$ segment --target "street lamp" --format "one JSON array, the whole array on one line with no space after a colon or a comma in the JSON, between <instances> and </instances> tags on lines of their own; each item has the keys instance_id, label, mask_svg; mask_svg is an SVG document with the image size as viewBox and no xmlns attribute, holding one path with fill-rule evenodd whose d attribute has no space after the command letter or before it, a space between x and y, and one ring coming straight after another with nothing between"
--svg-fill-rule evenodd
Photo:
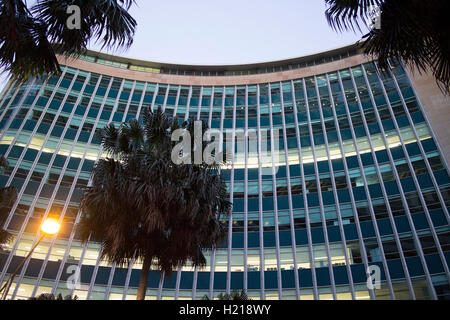
<instances>
[{"instance_id":1,"label":"street lamp","mask_svg":"<svg viewBox=\"0 0 450 320\"><path fill-rule=\"evenodd\" d=\"M15 277L32 254L36 248L45 236L52 236L58 233L61 227L59 223L56 219L51 218L47 218L42 224L40 229L42 234L40 238L37 243L36 243L28 254L23 260L14 273L10 275L10 277L3 287L0 290L0 292L4 291L1 300L6 300L9 290Z\"/></svg>"}]
</instances>

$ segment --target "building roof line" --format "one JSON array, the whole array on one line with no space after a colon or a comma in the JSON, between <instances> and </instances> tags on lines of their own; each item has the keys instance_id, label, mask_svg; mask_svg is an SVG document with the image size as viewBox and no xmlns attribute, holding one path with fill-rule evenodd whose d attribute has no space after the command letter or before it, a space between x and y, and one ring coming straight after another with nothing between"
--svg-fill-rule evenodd
<instances>
[{"instance_id":1,"label":"building roof line","mask_svg":"<svg viewBox=\"0 0 450 320\"><path fill-rule=\"evenodd\" d=\"M180 64L149 61L101 52L89 49L84 55L96 59L96 61L99 59L111 61L117 63L143 67L152 68L171 70L199 71L201 72L242 71L285 66L296 64L308 63L308 62L340 56L347 54L356 54L362 52L357 44L352 44L325 51L304 56L272 61L243 64L206 65L192 64Z\"/></svg>"}]
</instances>

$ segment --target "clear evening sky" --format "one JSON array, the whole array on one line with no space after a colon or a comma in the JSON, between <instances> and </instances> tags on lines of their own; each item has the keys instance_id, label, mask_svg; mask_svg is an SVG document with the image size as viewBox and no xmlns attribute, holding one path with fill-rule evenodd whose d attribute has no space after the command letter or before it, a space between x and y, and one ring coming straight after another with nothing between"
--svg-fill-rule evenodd
<instances>
[{"instance_id":1,"label":"clear evening sky","mask_svg":"<svg viewBox=\"0 0 450 320\"><path fill-rule=\"evenodd\" d=\"M354 43L361 38L361 34L350 32L338 33L330 28L325 17L325 0L279 0L275 1L237 0L218 1L214 0L137 0L131 11L138 23L133 45L128 50L120 49L109 53L152 61L185 64L240 64L278 60L311 54ZM99 50L100 46L93 43L90 48ZM4 80L0 79L0 88L4 87ZM0 75L4 79L6 75Z\"/></svg>"},{"instance_id":2,"label":"clear evening sky","mask_svg":"<svg viewBox=\"0 0 450 320\"><path fill-rule=\"evenodd\" d=\"M216 0L137 0L137 5L130 11L138 22L138 26L133 46L126 51L122 50L111 53L149 60L185 64L240 64L285 59L319 52L353 43L360 39L361 35L350 32L338 33L330 28L325 17L325 0L279 0L275 1L237 0L220 1ZM91 48L100 48L94 44Z\"/></svg>"}]
</instances>

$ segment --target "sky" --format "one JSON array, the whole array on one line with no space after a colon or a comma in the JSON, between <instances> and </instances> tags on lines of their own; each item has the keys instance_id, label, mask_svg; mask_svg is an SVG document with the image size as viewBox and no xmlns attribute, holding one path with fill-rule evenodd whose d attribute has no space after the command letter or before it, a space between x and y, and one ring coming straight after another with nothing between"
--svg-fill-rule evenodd
<instances>
[{"instance_id":1,"label":"sky","mask_svg":"<svg viewBox=\"0 0 450 320\"><path fill-rule=\"evenodd\" d=\"M241 64L279 60L302 56L332 49L354 43L361 38L361 34L350 32L339 33L330 28L325 17L325 0L228 0L224 1L212 0L137 0L130 12L138 23L133 45L126 50L122 49L111 51L109 53L135 58L159 62L183 64L221 65L228 64ZM5 74L0 76L0 89L5 85ZM100 50L100 45L91 43L90 48Z\"/></svg>"},{"instance_id":2,"label":"sky","mask_svg":"<svg viewBox=\"0 0 450 320\"><path fill-rule=\"evenodd\" d=\"M130 11L138 22L138 26L133 46L126 51L121 50L111 53L160 62L187 64L241 64L285 59L319 52L353 43L360 39L361 35L350 32L340 34L330 28L325 17L325 0L228 0L224 1L212 0L137 0L137 5ZM93 48L99 48L93 44Z\"/></svg>"}]
</instances>

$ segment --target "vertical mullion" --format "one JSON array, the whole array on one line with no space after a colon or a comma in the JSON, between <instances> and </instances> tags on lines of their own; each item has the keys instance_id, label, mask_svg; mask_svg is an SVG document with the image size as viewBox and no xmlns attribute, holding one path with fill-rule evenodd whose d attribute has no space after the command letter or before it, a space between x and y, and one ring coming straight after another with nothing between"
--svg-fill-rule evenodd
<instances>
[{"instance_id":1,"label":"vertical mullion","mask_svg":"<svg viewBox=\"0 0 450 320\"><path fill-rule=\"evenodd\" d=\"M204 88L202 85L200 89L199 100L197 114L197 120L200 120L201 114L202 105L203 93Z\"/></svg>"},{"instance_id":2,"label":"vertical mullion","mask_svg":"<svg viewBox=\"0 0 450 320\"><path fill-rule=\"evenodd\" d=\"M196 300L197 280L198 282L198 269L199 268L195 267L193 275L192 288L191 298L192 300Z\"/></svg>"},{"instance_id":3,"label":"vertical mullion","mask_svg":"<svg viewBox=\"0 0 450 320\"><path fill-rule=\"evenodd\" d=\"M262 151L261 134L261 119L260 102L261 104L260 95L260 86L258 83L257 88L257 121L258 143L258 185L259 193L258 197L259 203L259 236L260 258L260 299L263 300L265 299L265 273L264 250L264 221L263 216L262 185L262 164L261 155Z\"/></svg>"},{"instance_id":4,"label":"vertical mullion","mask_svg":"<svg viewBox=\"0 0 450 320\"><path fill-rule=\"evenodd\" d=\"M234 187L235 165L235 159L234 155L235 145L236 119L237 97L237 87L234 87L233 110L233 118L232 139L231 143L232 147L232 157L230 179L230 200L231 206L233 209L234 197ZM227 270L226 291L229 295L231 288L231 270L232 248L233 224L233 211L229 215L228 225L228 229L227 250L228 248L227 257ZM229 141L225 140L226 142L226 147L229 148ZM226 95L226 90L224 87L224 100ZM225 118L225 106L222 112ZM221 126L222 128L221 133L223 133L223 123ZM222 135L226 140L227 135Z\"/></svg>"},{"instance_id":5,"label":"vertical mullion","mask_svg":"<svg viewBox=\"0 0 450 320\"><path fill-rule=\"evenodd\" d=\"M112 280L113 280L117 264L114 262L111 267L110 269L110 273L106 289L105 290L104 300L108 300L112 284ZM126 120L130 106L134 92L136 87L137 81L133 81L133 82L129 97L127 101L126 109L125 110L122 118L122 122L123 124Z\"/></svg>"},{"instance_id":6,"label":"vertical mullion","mask_svg":"<svg viewBox=\"0 0 450 320\"><path fill-rule=\"evenodd\" d=\"M21 106L26 98L29 94L33 86L36 82L36 78L31 79L31 83L27 84L22 95L22 97L20 97L19 101L12 112L7 122L4 127L4 131L0 134L0 140L3 139L3 138L5 134L8 130L12 122L18 113L21 108ZM15 98L17 94L20 90L20 88L18 88L14 94L14 95L10 100L7 107L5 109L0 120L2 120L4 115L15 99ZM22 85L25 86L25 84Z\"/></svg>"},{"instance_id":7,"label":"vertical mullion","mask_svg":"<svg viewBox=\"0 0 450 320\"><path fill-rule=\"evenodd\" d=\"M223 86L222 89L221 113L220 128L220 132L224 133L225 106L225 102L226 92L225 86ZM210 117L210 123L208 127L211 128L212 120L212 115L214 107L214 99L215 91L213 87L211 99L212 106L211 104ZM234 125L233 125L235 128L236 110L236 105L234 105L233 113ZM230 265L231 261L232 260L228 259L227 264L227 270L230 270ZM231 191L230 194L230 200L232 204L233 202L233 191ZM228 249L228 253L229 255L232 251L232 245L229 245ZM221 171L221 167L218 168L218 172L220 175ZM212 289L214 289L214 281L212 281ZM231 280L228 277L228 272L227 274L227 282ZM231 241L232 237L232 231L229 238ZM222 150L223 144L222 143L220 150L221 148ZM216 252L216 250L215 249L214 252L214 256ZM222 142L224 140L221 140L221 144ZM228 244L232 244L231 242ZM213 296L210 298L214 298ZM234 170L234 165L233 168Z\"/></svg>"},{"instance_id":8,"label":"vertical mullion","mask_svg":"<svg viewBox=\"0 0 450 320\"><path fill-rule=\"evenodd\" d=\"M9 154L10 150L15 144L15 143L27 120L39 98L39 97L44 90L45 90L45 86L47 85L47 81L44 81L41 86L37 93L37 94L25 116L23 121L14 138L7 150L6 154L4 155ZM10 124L9 120L8 122L4 127L5 129L0 132L0 141L2 140L9 128ZM3 120L3 116L5 115L8 108L6 107L4 111L0 117L0 121ZM6 94L5 97L0 105L0 107L5 99L6 101ZM12 120L13 116L11 113L10 117ZM20 110L20 107L16 108Z\"/></svg>"},{"instance_id":9,"label":"vertical mullion","mask_svg":"<svg viewBox=\"0 0 450 320\"><path fill-rule=\"evenodd\" d=\"M87 152L94 136L98 123L99 117L102 111L106 101L108 95L110 91L113 80L112 76L111 78L106 91L104 101L103 99L102 105L96 120L92 131L87 144L82 158L78 166L77 173L74 179L74 183L76 186L76 182L79 176L85 161ZM82 212L83 211L79 210L70 236L68 242L65 253L58 271L52 291L53 295L55 292L57 287L66 261L72 244L73 239L75 235L78 224L81 218Z\"/></svg>"},{"instance_id":10,"label":"vertical mullion","mask_svg":"<svg viewBox=\"0 0 450 320\"><path fill-rule=\"evenodd\" d=\"M134 81L131 89L129 99L128 97L126 108L123 115L121 123L122 122L123 124L126 120L126 119L129 109L132 99L136 85L136 81Z\"/></svg>"},{"instance_id":11,"label":"vertical mullion","mask_svg":"<svg viewBox=\"0 0 450 320\"><path fill-rule=\"evenodd\" d=\"M124 287L123 290L122 300L126 300L127 295L129 287L129 285L133 268L133 266L135 262L134 258L133 260L129 262L127 274Z\"/></svg>"},{"instance_id":12,"label":"vertical mullion","mask_svg":"<svg viewBox=\"0 0 450 320\"><path fill-rule=\"evenodd\" d=\"M178 108L180 97L181 89L181 85L178 86L178 87L176 100L173 113L173 117L176 117L177 115Z\"/></svg>"},{"instance_id":13,"label":"vertical mullion","mask_svg":"<svg viewBox=\"0 0 450 320\"><path fill-rule=\"evenodd\" d=\"M104 300L108 300L109 299L109 295L111 290L112 283L114 276L117 265L116 263L113 263L112 267L110 268L110 272L107 284L105 291L104 298Z\"/></svg>"},{"instance_id":14,"label":"vertical mullion","mask_svg":"<svg viewBox=\"0 0 450 320\"><path fill-rule=\"evenodd\" d=\"M88 112L86 111L80 123L80 125L76 135L74 139L70 150L62 169L62 173L66 171L73 151L76 145L78 139L81 133L83 126L86 122ZM34 297L39 285L41 280L50 256L52 249L58 235L52 237L47 254L41 267L39 275L33 291L32 297ZM78 169L71 186L62 211L59 219L59 223L61 224L65 216L68 205L69 207L70 200L74 191L77 179L79 175ZM45 218L49 213L50 209L53 203L62 181L63 175L61 174L56 184L45 213ZM99 85L102 79L101 75L98 80L95 88L93 93L97 93ZM87 109L90 108L95 97L95 95L92 95ZM97 121L101 114L103 107L103 103L97 116ZM80 95L75 105L77 105L81 99L82 95ZM82 91L83 92L85 88L87 80L86 81ZM85 154L88 147L88 143L85 149ZM67 121L70 123L72 117Z\"/></svg>"},{"instance_id":15,"label":"vertical mullion","mask_svg":"<svg viewBox=\"0 0 450 320\"><path fill-rule=\"evenodd\" d=\"M57 234L51 238L48 250L39 272L39 274L36 280L36 284L34 286L32 297L34 297L38 289L52 250L57 237ZM70 148L69 155L68 155L61 171L63 173L66 171L68 165L73 151L76 145L77 141L87 117L88 112L86 110L75 137ZM61 174L54 188L51 196L46 210L44 216L43 221L47 217L54 202L62 180L63 174ZM76 180L74 177L68 196L65 201L64 206L58 221L61 224L63 220L66 213L67 208L69 205L76 182ZM74 109L71 114L64 130L61 136L64 140L65 133L67 132L67 124L70 124L73 118L75 107L80 101L82 96L81 92L84 92L88 79L86 78L85 82L78 98L74 106ZM96 87L94 90L94 94L97 90L101 80L101 75L96 83ZM95 95L92 95L87 109L89 109L90 105L91 105ZM23 266L24 273L28 266L28 263ZM39 236L39 230L36 234L36 240Z\"/></svg>"},{"instance_id":16,"label":"vertical mullion","mask_svg":"<svg viewBox=\"0 0 450 320\"><path fill-rule=\"evenodd\" d=\"M152 106L150 107L153 113L155 110L156 99L158 94L159 88L159 83L156 83L155 88L155 89L151 105Z\"/></svg>"},{"instance_id":17,"label":"vertical mullion","mask_svg":"<svg viewBox=\"0 0 450 320\"><path fill-rule=\"evenodd\" d=\"M418 181L404 142L400 132L396 117L393 113L391 105L385 89L384 84L380 83L383 94L389 107L390 114L401 143L402 149L405 155L409 170L411 171L414 184L422 206L434 240L448 278L450 281L450 274L446 260L438 239L426 202L423 196L422 189ZM403 188L401 184L402 183L397 183L401 195L403 204L406 209L406 214L414 240L421 262L430 291L434 299L437 299L436 293L433 284L429 270L418 235L406 198L404 197ZM388 156L396 178L400 182L400 180L397 169L390 150L388 150ZM383 136L385 136L378 110L375 107L378 124L382 129ZM364 65L361 65L366 82L369 83ZM415 123L411 122L411 127L413 127ZM433 171L429 171L430 177ZM375 106L374 98L372 102ZM424 157L424 162L428 161ZM418 145L421 143L417 140Z\"/></svg>"},{"instance_id":18,"label":"vertical mullion","mask_svg":"<svg viewBox=\"0 0 450 320\"><path fill-rule=\"evenodd\" d=\"M38 101L40 96L45 89L47 82L45 81L42 85L37 94L25 117L11 143L8 147L7 151L5 153L5 158L8 156L11 150L17 141L17 140L21 133L28 119L36 105L37 101ZM2 135L0 135L0 141L4 136L5 135L9 128L4 127L7 128L4 131Z\"/></svg>"},{"instance_id":19,"label":"vertical mullion","mask_svg":"<svg viewBox=\"0 0 450 320\"><path fill-rule=\"evenodd\" d=\"M176 277L176 282L174 300L178 300L180 283L181 279L182 266L180 265L179 265L177 270ZM180 99L181 91L181 85L178 86L177 94L174 111L173 114L174 118L178 118L177 113ZM186 118L186 114L188 114L189 105L192 86L191 86L189 90L187 103L186 110L184 117L185 121L187 120Z\"/></svg>"},{"instance_id":20,"label":"vertical mullion","mask_svg":"<svg viewBox=\"0 0 450 320\"><path fill-rule=\"evenodd\" d=\"M93 287L95 283L96 277L98 271L100 260L101 262L102 249L100 249L99 256L96 263L89 287L87 296L87 300L89 300L92 293ZM125 83L125 79L122 79L120 87L116 98L114 107L109 119L108 123L111 123L115 112L117 112L117 110L119 103L121 93L123 89ZM97 160L96 162L100 160L102 156L103 148L103 146L100 146L97 156ZM88 185L92 185L92 176L91 178ZM125 118L125 113L124 116Z\"/></svg>"},{"instance_id":21,"label":"vertical mullion","mask_svg":"<svg viewBox=\"0 0 450 320\"><path fill-rule=\"evenodd\" d=\"M389 72L393 80L402 102L406 115L411 126L422 156L427 167L428 172L433 172L430 165L427 157L416 129L408 108L406 104L402 93L395 75L394 75L390 69ZM448 223L450 224L450 218L449 211L446 205L440 190L440 188L435 178L434 174L430 174L430 178L436 191ZM430 130L433 128L429 124L426 112L424 112L424 109L417 97L420 108ZM442 158L446 161L442 155L443 154L440 147L435 135L432 134L438 148L438 150ZM447 165L447 173L448 171L448 163ZM417 95L414 96L418 97Z\"/></svg>"},{"instance_id":22,"label":"vertical mullion","mask_svg":"<svg viewBox=\"0 0 450 320\"><path fill-rule=\"evenodd\" d=\"M168 83L167 85L164 101L162 107L162 111L165 112L166 110L168 97L170 89L170 85Z\"/></svg>"},{"instance_id":23,"label":"vertical mullion","mask_svg":"<svg viewBox=\"0 0 450 320\"><path fill-rule=\"evenodd\" d=\"M362 161L353 124L348 104L346 95L341 76L339 72L337 72L338 77L345 104L346 113L350 126L350 128L357 156L358 163L362 179L363 179L364 188L371 217L372 222L376 236L377 243L381 253L382 263L385 273L386 278L386 282L388 286L391 298L395 300L395 297L392 285L390 274L385 256L384 249L382 245L381 239L376 221L376 216L375 216L371 197L364 171L364 167ZM356 91L356 87L352 89Z\"/></svg>"},{"instance_id":24,"label":"vertical mullion","mask_svg":"<svg viewBox=\"0 0 450 320\"><path fill-rule=\"evenodd\" d=\"M15 211L23 195L27 185L31 177L31 173L33 172L36 165L44 147L47 142L50 135L51 130L53 127L52 125L50 129L47 134L35 160L34 161L25 181L17 195L17 199L11 209L7 219L4 224L3 228L6 229L11 221ZM8 267L13 257L15 251L19 243L29 219L30 219L32 214L32 210L29 211L27 215L18 234L15 242L9 254L1 274L0 277L0 283L3 282L4 277L7 272ZM12 180L20 165L31 142L32 138L35 134L38 128L37 123L32 134L31 134L27 144L17 162L15 167L8 180L6 186L10 185ZM37 193L33 199L32 203L29 208L34 208L36 201L37 203L38 196L42 189L43 181L42 181L39 188ZM48 102L44 111L46 111L56 91L54 91L51 98ZM58 82L57 87L61 83L66 70L65 69ZM43 112L38 122L39 123L41 122L44 116L44 112ZM52 124L53 125L56 121L56 117L60 115L58 111ZM62 108L64 104L62 102L58 110L59 112ZM46 172L48 174L49 167ZM4 156L7 157L7 154ZM75 80L75 76L73 80Z\"/></svg>"},{"instance_id":25,"label":"vertical mullion","mask_svg":"<svg viewBox=\"0 0 450 320\"><path fill-rule=\"evenodd\" d=\"M160 277L158 285L157 298L158 301L162 299L163 284L164 282L165 273L164 271L160 271Z\"/></svg>"},{"instance_id":26,"label":"vertical mullion","mask_svg":"<svg viewBox=\"0 0 450 320\"><path fill-rule=\"evenodd\" d=\"M296 248L295 227L293 211L293 205L291 185L290 169L289 160L289 148L287 140L286 126L285 113L285 108L283 86L282 82L280 82L280 88L281 110L282 118L283 136L285 157L286 167L286 173L287 185L289 208L290 227L291 237L292 249L294 268L293 267L294 275L294 279L296 292L296 296L297 300L300 300L300 294L299 277L297 263L298 263L297 256Z\"/></svg>"},{"instance_id":27,"label":"vertical mullion","mask_svg":"<svg viewBox=\"0 0 450 320\"><path fill-rule=\"evenodd\" d=\"M329 91L331 100L334 119L341 153L343 162L347 185L350 197L351 204L358 236L358 240L365 270L368 270L369 266L367 254L364 242L361 228L356 206L356 202L354 197L348 166L346 160L342 137L340 130L337 114L335 108L335 104L331 89L331 85L329 80L329 76L327 74L327 83L329 87ZM376 295L375 297L374 289L368 288L371 299L375 301ZM344 92L342 92L343 98L344 96ZM352 290L354 291L354 287Z\"/></svg>"},{"instance_id":28,"label":"vertical mullion","mask_svg":"<svg viewBox=\"0 0 450 320\"><path fill-rule=\"evenodd\" d=\"M282 281L280 261L280 250L279 231L279 227L277 193L277 181L275 171L275 159L274 155L275 151L274 138L273 120L272 99L271 85L269 82L268 85L269 113L270 128L271 152L272 181L274 208L273 212L274 216L275 236L276 253L277 265L277 278L279 299L281 300L283 295L282 288ZM277 150L277 156L279 151ZM279 159L276 160L279 161Z\"/></svg>"},{"instance_id":29,"label":"vertical mullion","mask_svg":"<svg viewBox=\"0 0 450 320\"><path fill-rule=\"evenodd\" d=\"M104 299L107 300L109 299L109 295L111 290L112 283L117 265L118 264L114 262L111 267L110 269L110 273L107 285L105 292ZM136 79L135 81L134 79L133 84L130 93L130 95L127 101L127 105L122 118L122 122L123 124L126 120L129 110L134 93L137 83ZM146 94L143 91L142 95Z\"/></svg>"},{"instance_id":30,"label":"vertical mullion","mask_svg":"<svg viewBox=\"0 0 450 320\"><path fill-rule=\"evenodd\" d=\"M308 93L307 92L305 79L303 79L303 87L305 98L306 109L311 146L314 164L315 176L317 187L319 204L320 208L323 234L324 234L325 246L327 254L328 266L333 299L336 300L336 290L334 276L334 272L331 259L329 244L326 220L321 188L319 171L314 138L312 127L311 117L310 110ZM317 96L317 86L315 83L315 90ZM313 79L316 81L316 78ZM315 261L312 262L315 264ZM320 108L320 106L317 107Z\"/></svg>"},{"instance_id":31,"label":"vertical mullion","mask_svg":"<svg viewBox=\"0 0 450 320\"><path fill-rule=\"evenodd\" d=\"M102 254L103 250L104 249L100 248L99 254L97 258L93 273L92 273L90 282L86 298L86 300L90 300L90 295L91 297L92 292L95 282L97 276L99 265L102 259ZM85 242L83 252L88 244L86 243ZM80 259L80 264L82 263L82 259ZM83 257L84 259L84 254ZM73 295L73 290L72 293Z\"/></svg>"},{"instance_id":32,"label":"vertical mullion","mask_svg":"<svg viewBox=\"0 0 450 320\"><path fill-rule=\"evenodd\" d=\"M81 271L80 272L80 278L75 280L80 281L81 281L81 274L82 262L85 256L87 250L88 244L88 242L86 242L83 244L83 248L80 257L80 259L77 266L77 270ZM75 288L76 290L76 285L72 287L70 292L70 296L73 296L74 294ZM100 258L100 254L99 257L97 258ZM85 299L88 299L88 295L87 298Z\"/></svg>"},{"instance_id":33,"label":"vertical mullion","mask_svg":"<svg viewBox=\"0 0 450 320\"><path fill-rule=\"evenodd\" d=\"M175 289L175 293L174 300L178 300L179 294L180 283L181 279L182 268L180 265L178 268L176 277L177 277Z\"/></svg>"},{"instance_id":34,"label":"vertical mullion","mask_svg":"<svg viewBox=\"0 0 450 320\"><path fill-rule=\"evenodd\" d=\"M11 173L6 186L10 184L18 168L20 161L21 163L25 154L25 150L28 149L32 139L35 135L38 129L40 123L42 123L43 118L49 107L51 102L53 99L58 89L67 70L68 69L64 69L59 80L58 81L50 97L45 106L39 119L28 140L27 144L17 162L16 166ZM5 158L7 158L18 137L20 133L19 129L14 139L10 146L8 148L4 155ZM0 139L3 138L4 134L8 131L10 122L5 126L5 130L1 136L0 134ZM36 98L36 104L39 98L38 95ZM43 89L39 92L42 93ZM13 117L11 114L11 119Z\"/></svg>"},{"instance_id":35,"label":"vertical mullion","mask_svg":"<svg viewBox=\"0 0 450 320\"><path fill-rule=\"evenodd\" d=\"M113 263L112 267L110 269L110 273L109 278L105 292L104 299L108 301L108 299L112 284L112 280L113 280L116 268L116 263ZM134 79L133 84L130 93L130 95L127 101L127 105L122 118L122 124L126 120L129 110L134 93L137 83L136 79L135 81ZM143 91L141 99L146 94Z\"/></svg>"},{"instance_id":36,"label":"vertical mullion","mask_svg":"<svg viewBox=\"0 0 450 320\"><path fill-rule=\"evenodd\" d=\"M134 258L133 260L129 262L129 264L126 279L122 297L122 300L126 300L127 295L132 272L133 271L133 267L136 262ZM138 109L136 116L136 119L139 119L141 113L143 108L143 103L146 93L148 86L148 82L145 82L143 90ZM153 106L156 98L156 95L157 91L155 91L153 95L152 102L150 106L149 111L153 110Z\"/></svg>"},{"instance_id":37,"label":"vertical mullion","mask_svg":"<svg viewBox=\"0 0 450 320\"><path fill-rule=\"evenodd\" d=\"M302 145L300 137L299 123L298 118L297 101L295 93L295 88L293 80L291 80L291 86L293 98L293 105L295 122L297 143L298 147L299 155L299 162L300 172L302 183L302 193L304 204L304 209L305 221L307 233L309 254L311 273L312 273L313 291L314 299L319 300L317 281L315 266L315 261L313 248L312 243L312 238L308 204L306 184L305 180L303 159L302 152ZM304 88L304 80L300 80L302 81L302 91ZM305 105L306 103L307 96L305 96Z\"/></svg>"},{"instance_id":38,"label":"vertical mullion","mask_svg":"<svg viewBox=\"0 0 450 320\"><path fill-rule=\"evenodd\" d=\"M245 87L245 101L244 130L244 144L245 160L244 183L244 241L243 262L244 264L243 289L246 293L248 290L248 235L248 180L248 168L249 146L248 123L248 84ZM237 115L235 119L235 125L237 121Z\"/></svg>"},{"instance_id":39,"label":"vertical mullion","mask_svg":"<svg viewBox=\"0 0 450 320\"><path fill-rule=\"evenodd\" d=\"M211 262L210 273L209 294L209 298L213 300L214 285L215 259L216 249L211 250ZM212 117L214 105L214 95L215 87L213 86L211 90L211 97L209 114L208 127L211 128L212 121ZM224 112L224 110L223 105L222 107L222 116Z\"/></svg>"},{"instance_id":40,"label":"vertical mullion","mask_svg":"<svg viewBox=\"0 0 450 320\"><path fill-rule=\"evenodd\" d=\"M192 294L191 296L192 300L195 300L196 298L197 285L198 277L198 269L197 265L194 269L193 279L192 286ZM197 116L196 120L199 121L200 119L201 109L202 105L203 87L202 85L200 88L199 101L198 105Z\"/></svg>"},{"instance_id":41,"label":"vertical mullion","mask_svg":"<svg viewBox=\"0 0 450 320\"><path fill-rule=\"evenodd\" d=\"M339 228L341 240L344 250L344 256L346 264L346 268L349 281L350 291L354 301L356 297L354 288L353 277L351 271L347 248L347 243L344 229L342 219L340 207L340 203L337 191L336 184L334 177L334 170L332 164L331 155L329 147L329 144L326 127L324 118L320 93L317 82L317 77L315 77L316 94L318 98L318 102L320 119L322 127L322 132L324 136L324 142L325 142L331 179L333 194L335 201L336 214L338 221ZM330 104L332 98L330 96ZM344 154L341 155L344 157ZM337 299L337 296L334 298ZM328 81L327 86L328 88Z\"/></svg>"},{"instance_id":42,"label":"vertical mullion","mask_svg":"<svg viewBox=\"0 0 450 320\"><path fill-rule=\"evenodd\" d=\"M21 231L17 237L15 246L17 250L18 244L21 240L25 231L25 227L31 217L31 212L34 211L34 208L44 185L46 177L50 174L51 169L57 154L61 147L64 136L68 129L68 125L73 117L74 111L76 110L73 110L66 125L57 145L41 182L38 191L35 195L31 207L30 205L29 213L22 226ZM71 83L58 110L50 128L46 136L46 140L48 140L52 131L56 124L57 119L60 115L67 98L75 82L79 71L77 71L71 82ZM14 291L11 298L14 299L25 274L27 268L31 260L31 258L25 262L22 268ZM52 204L57 191L57 186L56 184L49 200L49 203L42 220L44 221L47 217L49 213L51 205ZM38 160L39 156L37 156L30 171L27 176L28 180L23 186L21 191L24 190L30 179ZM36 233L34 242L38 241L40 234L39 229ZM21 197L18 197L16 203L20 202ZM45 145L44 143L40 150L41 153ZM86 78L85 84L86 86L87 79ZM15 166L18 167L19 163ZM74 142L72 147L74 146L75 142ZM61 174L60 177L62 179Z\"/></svg>"},{"instance_id":43,"label":"vertical mullion","mask_svg":"<svg viewBox=\"0 0 450 320\"><path fill-rule=\"evenodd\" d=\"M184 117L184 121L187 121L189 117L190 107L191 102L192 98L193 91L193 87L192 84L189 88L189 90L187 102L186 109Z\"/></svg>"},{"instance_id":44,"label":"vertical mullion","mask_svg":"<svg viewBox=\"0 0 450 320\"><path fill-rule=\"evenodd\" d=\"M369 143L377 174L383 197L387 210L396 245L399 253L400 259L410 294L413 300L415 300L415 293L412 286L412 283L405 257L402 249L400 240L387 193L381 173L377 157L374 149L372 140L365 115L357 85L353 75L353 71L349 69L352 81L358 101L359 112L360 112L363 122L364 128L366 130ZM382 125L380 128L385 146L388 154L391 152ZM403 189L401 185L400 180L396 180L402 199L404 198ZM372 93L368 83L366 82L368 92L371 97ZM375 101L372 100L374 111L377 113ZM377 225L376 235L381 237ZM395 166L391 170L396 171ZM409 210L407 205L405 210Z\"/></svg>"},{"instance_id":45,"label":"vertical mullion","mask_svg":"<svg viewBox=\"0 0 450 320\"><path fill-rule=\"evenodd\" d=\"M56 277L53 284L51 294L55 295L57 289L59 284L63 269L66 263L72 242L76 232L76 227L79 222L81 218L82 213L80 209L77 214L77 216L75 220L74 226L69 237L65 252L63 257L61 260L61 262L57 272Z\"/></svg>"},{"instance_id":46,"label":"vertical mullion","mask_svg":"<svg viewBox=\"0 0 450 320\"><path fill-rule=\"evenodd\" d=\"M141 97L138 108L136 115L136 120L139 120L140 115L142 110L144 100L146 93L146 91L148 87L148 82L145 82ZM151 111L151 108L150 109Z\"/></svg>"}]
</instances>

